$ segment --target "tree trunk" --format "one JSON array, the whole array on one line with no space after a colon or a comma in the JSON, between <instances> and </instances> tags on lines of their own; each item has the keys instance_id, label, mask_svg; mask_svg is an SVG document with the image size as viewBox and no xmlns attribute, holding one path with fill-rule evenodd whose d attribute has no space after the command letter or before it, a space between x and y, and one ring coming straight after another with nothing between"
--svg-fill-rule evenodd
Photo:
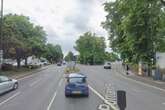
<instances>
[{"instance_id":1,"label":"tree trunk","mask_svg":"<svg viewBox=\"0 0 165 110\"><path fill-rule=\"evenodd\" d=\"M142 68L142 62L140 60L139 64L138 73L138 75L142 76L143 75Z\"/></svg>"},{"instance_id":2,"label":"tree trunk","mask_svg":"<svg viewBox=\"0 0 165 110\"><path fill-rule=\"evenodd\" d=\"M25 60L25 66L29 65L27 63L28 60L27 57L23 60Z\"/></svg>"},{"instance_id":3,"label":"tree trunk","mask_svg":"<svg viewBox=\"0 0 165 110\"><path fill-rule=\"evenodd\" d=\"M19 58L17 58L17 68L20 68L21 64L20 66L21 59Z\"/></svg>"}]
</instances>

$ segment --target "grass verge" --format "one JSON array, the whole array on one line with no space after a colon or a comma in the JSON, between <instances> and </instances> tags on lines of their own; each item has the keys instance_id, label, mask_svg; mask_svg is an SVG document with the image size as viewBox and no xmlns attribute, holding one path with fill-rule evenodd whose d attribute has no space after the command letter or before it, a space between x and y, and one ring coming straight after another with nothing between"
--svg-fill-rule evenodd
<instances>
[{"instance_id":1,"label":"grass verge","mask_svg":"<svg viewBox=\"0 0 165 110\"><path fill-rule=\"evenodd\" d=\"M19 68L13 68L12 70L4 71L0 71L0 75L2 75L15 78L27 75L31 73L32 72L37 71L35 70L40 69L38 68L32 69L24 67L20 67L22 68L17 69Z\"/></svg>"}]
</instances>

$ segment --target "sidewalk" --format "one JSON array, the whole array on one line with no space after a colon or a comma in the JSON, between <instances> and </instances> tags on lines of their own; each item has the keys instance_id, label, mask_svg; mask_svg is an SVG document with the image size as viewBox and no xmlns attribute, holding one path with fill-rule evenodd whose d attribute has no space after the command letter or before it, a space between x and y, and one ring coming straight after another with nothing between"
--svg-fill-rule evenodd
<instances>
[{"instance_id":1,"label":"sidewalk","mask_svg":"<svg viewBox=\"0 0 165 110\"><path fill-rule=\"evenodd\" d=\"M150 77L138 76L131 72L129 72L129 75L126 75L126 71L122 66L121 64L116 64L115 68L116 66L116 71L122 75L126 77L140 82L151 85L152 86L159 87L157 88L165 89L165 82L164 81L154 80L153 81L152 77Z\"/></svg>"}]
</instances>

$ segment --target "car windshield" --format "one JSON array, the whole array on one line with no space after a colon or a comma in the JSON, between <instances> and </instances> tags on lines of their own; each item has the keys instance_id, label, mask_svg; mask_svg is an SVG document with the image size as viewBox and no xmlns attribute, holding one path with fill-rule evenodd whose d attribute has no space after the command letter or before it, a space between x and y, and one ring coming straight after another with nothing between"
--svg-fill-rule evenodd
<instances>
[{"instance_id":1,"label":"car windshield","mask_svg":"<svg viewBox=\"0 0 165 110\"><path fill-rule=\"evenodd\" d=\"M9 80L9 78L4 76L0 76L0 82L4 82Z\"/></svg>"},{"instance_id":2,"label":"car windshield","mask_svg":"<svg viewBox=\"0 0 165 110\"><path fill-rule=\"evenodd\" d=\"M69 78L69 83L84 83L85 82L85 78L80 78L76 77L78 78Z\"/></svg>"}]
</instances>

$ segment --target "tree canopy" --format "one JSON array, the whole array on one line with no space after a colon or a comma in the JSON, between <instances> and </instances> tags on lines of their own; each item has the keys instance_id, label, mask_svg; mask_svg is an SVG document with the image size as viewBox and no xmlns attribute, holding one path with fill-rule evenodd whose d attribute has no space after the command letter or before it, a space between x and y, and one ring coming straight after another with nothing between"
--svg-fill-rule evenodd
<instances>
[{"instance_id":1,"label":"tree canopy","mask_svg":"<svg viewBox=\"0 0 165 110\"><path fill-rule=\"evenodd\" d=\"M7 14L9 15L5 15L3 19L3 37L2 48L4 51L4 58L9 58L16 59L18 64L18 68L20 65L20 63L21 59L25 59L25 63L27 63L27 57L31 55L36 55L34 56L40 57L45 56L53 56L53 60L58 60L62 58L63 57L62 52L60 45L52 46L54 45L48 44L47 43L47 39L46 37L47 35L43 28L44 27L42 27L31 22L29 18L25 16L21 15L13 14ZM46 58L50 59L48 57ZM46 51L46 55L45 54Z\"/></svg>"},{"instance_id":2,"label":"tree canopy","mask_svg":"<svg viewBox=\"0 0 165 110\"><path fill-rule=\"evenodd\" d=\"M123 60L136 63L140 61L151 63L155 56L155 52L158 51L165 51L165 12L164 7L161 2L162 1L156 0L117 0L113 2L106 2L104 5L105 11L108 13L106 17L106 21L102 24L104 28L108 31L110 42L111 48L116 52L120 53Z\"/></svg>"},{"instance_id":3,"label":"tree canopy","mask_svg":"<svg viewBox=\"0 0 165 110\"><path fill-rule=\"evenodd\" d=\"M110 52L105 52L105 60L108 61L114 62L115 61L119 60L119 57L116 53L112 52L108 53Z\"/></svg>"},{"instance_id":4,"label":"tree canopy","mask_svg":"<svg viewBox=\"0 0 165 110\"><path fill-rule=\"evenodd\" d=\"M46 46L45 51L43 56L49 60L51 63L52 61L52 63L61 61L63 59L63 55L62 50L60 45L55 45L48 43Z\"/></svg>"},{"instance_id":5,"label":"tree canopy","mask_svg":"<svg viewBox=\"0 0 165 110\"><path fill-rule=\"evenodd\" d=\"M75 49L80 53L79 57L80 63L88 64L86 63L93 64L100 64L104 62L104 57L106 45L105 47L105 41L104 37L99 37L95 35L97 34L92 34L91 32L87 32L85 33L79 37L79 38L76 42L76 44Z\"/></svg>"},{"instance_id":6,"label":"tree canopy","mask_svg":"<svg viewBox=\"0 0 165 110\"><path fill-rule=\"evenodd\" d=\"M69 51L67 55L66 55L64 59L66 60L64 61L74 61L75 59L74 60L74 56L73 52Z\"/></svg>"}]
</instances>

